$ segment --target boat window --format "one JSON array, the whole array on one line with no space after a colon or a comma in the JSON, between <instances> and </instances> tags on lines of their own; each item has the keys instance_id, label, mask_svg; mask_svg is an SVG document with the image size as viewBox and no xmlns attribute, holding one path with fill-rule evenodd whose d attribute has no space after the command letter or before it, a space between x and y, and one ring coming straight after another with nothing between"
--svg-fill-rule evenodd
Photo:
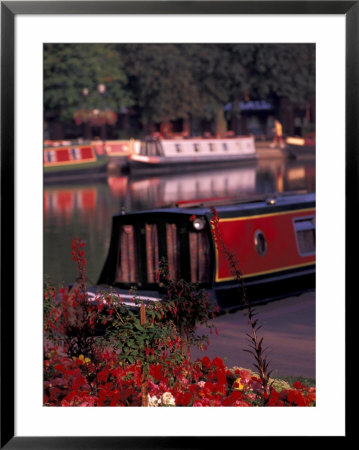
<instances>
[{"instance_id":1,"label":"boat window","mask_svg":"<svg viewBox=\"0 0 359 450\"><path fill-rule=\"evenodd\" d=\"M81 159L81 155L80 150L79 148L71 148L70 151L71 159L73 160L77 160Z\"/></svg>"},{"instance_id":2,"label":"boat window","mask_svg":"<svg viewBox=\"0 0 359 450\"><path fill-rule=\"evenodd\" d=\"M51 150L53 151L46 151L44 154L45 158L45 162L49 163L54 162L56 161L55 152L55 151Z\"/></svg>"},{"instance_id":3,"label":"boat window","mask_svg":"<svg viewBox=\"0 0 359 450\"><path fill-rule=\"evenodd\" d=\"M211 152L215 151L215 144L213 143L209 143L209 149Z\"/></svg>"},{"instance_id":4,"label":"boat window","mask_svg":"<svg viewBox=\"0 0 359 450\"><path fill-rule=\"evenodd\" d=\"M154 144L156 144L156 154L157 156L161 156L162 154L162 150L161 145L159 141L158 141Z\"/></svg>"},{"instance_id":5,"label":"boat window","mask_svg":"<svg viewBox=\"0 0 359 450\"><path fill-rule=\"evenodd\" d=\"M221 145L223 145L223 148L226 152L228 149L227 143L225 143L225 142Z\"/></svg>"},{"instance_id":6,"label":"boat window","mask_svg":"<svg viewBox=\"0 0 359 450\"><path fill-rule=\"evenodd\" d=\"M147 155L147 143L145 142L141 142L140 153L142 155Z\"/></svg>"},{"instance_id":7,"label":"boat window","mask_svg":"<svg viewBox=\"0 0 359 450\"><path fill-rule=\"evenodd\" d=\"M154 283L158 281L159 267L159 260L158 237L158 230L156 224L146 224L145 228L146 242L146 251L147 273L147 283Z\"/></svg>"},{"instance_id":8,"label":"boat window","mask_svg":"<svg viewBox=\"0 0 359 450\"><path fill-rule=\"evenodd\" d=\"M181 144L175 144L175 148L177 152L181 152L182 151Z\"/></svg>"},{"instance_id":9,"label":"boat window","mask_svg":"<svg viewBox=\"0 0 359 450\"><path fill-rule=\"evenodd\" d=\"M296 236L297 246L300 256L307 256L311 255L315 253L315 220L314 216L309 217L294 219L294 225Z\"/></svg>"},{"instance_id":10,"label":"boat window","mask_svg":"<svg viewBox=\"0 0 359 450\"><path fill-rule=\"evenodd\" d=\"M197 143L195 143L194 146L194 150L195 152L199 152L200 150L200 145Z\"/></svg>"},{"instance_id":11,"label":"boat window","mask_svg":"<svg viewBox=\"0 0 359 450\"><path fill-rule=\"evenodd\" d=\"M199 232L197 231L193 231L189 233L190 257L191 282L196 283L205 282L209 282L210 270L210 255L209 242L207 232L204 230Z\"/></svg>"},{"instance_id":12,"label":"boat window","mask_svg":"<svg viewBox=\"0 0 359 450\"><path fill-rule=\"evenodd\" d=\"M266 254L267 250L267 242L265 237L262 231L261 230L257 230L255 233L254 238L254 244L257 252L259 256L263 256Z\"/></svg>"},{"instance_id":13,"label":"boat window","mask_svg":"<svg viewBox=\"0 0 359 450\"><path fill-rule=\"evenodd\" d=\"M131 283L137 281L137 253L134 227L131 225L122 225L120 231L118 259L116 278L115 282L124 283Z\"/></svg>"},{"instance_id":14,"label":"boat window","mask_svg":"<svg viewBox=\"0 0 359 450\"><path fill-rule=\"evenodd\" d=\"M172 223L166 223L166 238L167 256L169 275L171 280L178 280L180 277L180 246L178 230L176 225Z\"/></svg>"},{"instance_id":15,"label":"boat window","mask_svg":"<svg viewBox=\"0 0 359 450\"><path fill-rule=\"evenodd\" d=\"M148 144L148 150L147 155L150 156L156 156L157 154L157 149L156 142L151 142L149 143Z\"/></svg>"}]
</instances>

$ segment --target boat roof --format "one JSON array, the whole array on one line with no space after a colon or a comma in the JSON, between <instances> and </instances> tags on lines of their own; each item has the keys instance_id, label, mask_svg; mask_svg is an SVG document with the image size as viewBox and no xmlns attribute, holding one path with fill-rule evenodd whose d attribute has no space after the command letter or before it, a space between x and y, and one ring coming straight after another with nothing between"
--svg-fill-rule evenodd
<instances>
[{"instance_id":1,"label":"boat roof","mask_svg":"<svg viewBox=\"0 0 359 450\"><path fill-rule=\"evenodd\" d=\"M146 143L149 142L176 142L199 141L235 141L239 139L244 139L253 138L253 135L243 135L223 136L219 137L215 136L193 136L189 137L177 136L166 137L160 136L154 135L156 136L149 136L145 138L142 142Z\"/></svg>"},{"instance_id":2,"label":"boat roof","mask_svg":"<svg viewBox=\"0 0 359 450\"><path fill-rule=\"evenodd\" d=\"M218 213L230 212L234 210L239 211L249 211L252 209L256 209L272 207L286 207L299 205L305 203L315 203L316 193L276 193L253 196L241 199L237 199L228 197L220 197L179 202L174 205L162 208L132 212L127 213L133 215L149 213L181 213L205 215L211 213L211 207L215 207ZM115 215L120 216L121 214Z\"/></svg>"}]
</instances>

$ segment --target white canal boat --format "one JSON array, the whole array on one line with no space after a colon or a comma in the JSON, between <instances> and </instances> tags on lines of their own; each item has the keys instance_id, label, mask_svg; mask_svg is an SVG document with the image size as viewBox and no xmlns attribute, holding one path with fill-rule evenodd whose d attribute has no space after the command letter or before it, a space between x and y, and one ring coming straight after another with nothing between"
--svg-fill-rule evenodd
<instances>
[{"instance_id":1,"label":"white canal boat","mask_svg":"<svg viewBox=\"0 0 359 450\"><path fill-rule=\"evenodd\" d=\"M160 173L172 171L197 170L201 168L211 168L219 166L235 164L239 162L252 161L257 159L254 136L238 136L240 137L222 138L196 138L164 139L156 137L147 139L141 143L141 147L138 153L134 153L129 156L129 168L132 173Z\"/></svg>"}]
</instances>

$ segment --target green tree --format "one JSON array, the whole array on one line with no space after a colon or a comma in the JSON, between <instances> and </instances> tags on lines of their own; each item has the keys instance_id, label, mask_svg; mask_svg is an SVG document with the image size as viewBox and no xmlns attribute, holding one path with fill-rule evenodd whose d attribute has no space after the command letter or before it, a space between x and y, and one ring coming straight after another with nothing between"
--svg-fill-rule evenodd
<instances>
[{"instance_id":1,"label":"green tree","mask_svg":"<svg viewBox=\"0 0 359 450\"><path fill-rule=\"evenodd\" d=\"M135 100L136 108L143 124L154 123L168 120L185 119L190 115L207 119L216 119L219 110L230 98L230 84L229 67L231 63L220 45L209 44L126 44L117 46L122 58L126 63L126 71L129 81L129 88Z\"/></svg>"},{"instance_id":2,"label":"green tree","mask_svg":"<svg viewBox=\"0 0 359 450\"><path fill-rule=\"evenodd\" d=\"M293 102L302 103L315 93L315 46L308 44L124 44L117 47L121 57L126 63L126 71L129 81L129 88L135 101L137 111L143 123L184 118L189 114L206 119L214 119L219 116L218 111L227 101L237 104L239 100L248 98L277 100L281 98L287 98Z\"/></svg>"},{"instance_id":3,"label":"green tree","mask_svg":"<svg viewBox=\"0 0 359 450\"><path fill-rule=\"evenodd\" d=\"M113 44L44 44L44 96L45 118L55 118L63 122L72 121L74 112L78 109L84 107L88 109L107 107L117 112L122 108L132 104L131 97L126 89L127 77L123 68L123 64ZM98 84L105 84L106 92L103 97L98 90Z\"/></svg>"},{"instance_id":4,"label":"green tree","mask_svg":"<svg viewBox=\"0 0 359 450\"><path fill-rule=\"evenodd\" d=\"M273 97L286 98L296 103L302 103L315 93L315 49L314 45L308 44L256 44L253 49L252 54L252 59L247 67L248 83L250 91L258 97L265 98Z\"/></svg>"},{"instance_id":5,"label":"green tree","mask_svg":"<svg viewBox=\"0 0 359 450\"><path fill-rule=\"evenodd\" d=\"M294 103L304 104L315 92L315 46L311 44L254 44L45 44L44 49L44 100L46 117L66 122L72 121L75 110L80 108L91 109L107 107L119 112L122 107L131 107L143 125L179 119L186 119L190 116L200 119L213 120L222 116L219 112L228 101L233 103L232 115L239 115L239 101L245 99L267 99L279 104L281 99L287 99ZM96 88L100 84L106 84L106 95L102 97ZM88 89L88 96L83 95L84 88Z\"/></svg>"},{"instance_id":6,"label":"green tree","mask_svg":"<svg viewBox=\"0 0 359 450\"><path fill-rule=\"evenodd\" d=\"M143 124L186 118L189 112L196 108L196 102L198 95L190 64L180 46L175 44L127 44L118 46L119 52L125 63L129 82L128 86L135 100L135 106Z\"/></svg>"}]
</instances>

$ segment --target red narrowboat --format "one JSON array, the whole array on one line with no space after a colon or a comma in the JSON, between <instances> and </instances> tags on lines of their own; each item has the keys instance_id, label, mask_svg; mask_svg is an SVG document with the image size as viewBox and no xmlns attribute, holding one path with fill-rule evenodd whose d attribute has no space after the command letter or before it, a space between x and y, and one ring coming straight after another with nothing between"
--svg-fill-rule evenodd
<instances>
[{"instance_id":1,"label":"red narrowboat","mask_svg":"<svg viewBox=\"0 0 359 450\"><path fill-rule=\"evenodd\" d=\"M216 210L219 219L218 227L225 245L237 258L249 301L256 301L280 297L314 288L315 278L315 194L293 194L289 195L276 195L255 200L238 202L225 198L182 202L171 208L118 215L113 217L111 241L108 256L98 282L99 286L111 286L118 291L122 299L130 301L131 296L128 292L131 287L137 286L137 297L151 301L161 300L162 295L158 280L159 262L162 257L167 258L170 277L174 279L183 279L198 284L209 291L211 299L223 310L240 306L241 301L238 291L241 284L234 276L221 246L214 240L211 220L214 214L212 207Z\"/></svg>"},{"instance_id":2,"label":"red narrowboat","mask_svg":"<svg viewBox=\"0 0 359 450\"><path fill-rule=\"evenodd\" d=\"M91 177L97 177L106 175L108 159L106 155L98 155L95 149L92 145L67 145L44 147L44 159L43 163L44 167L44 178L45 182L52 181L56 182L70 179L82 179L91 175Z\"/></svg>"},{"instance_id":3,"label":"red narrowboat","mask_svg":"<svg viewBox=\"0 0 359 450\"><path fill-rule=\"evenodd\" d=\"M106 153L108 157L109 163L113 166L120 168L128 168L128 158L131 154L135 153L139 153L140 141L133 139L128 140L116 140L96 141L91 141L91 145L95 147L97 153L100 154Z\"/></svg>"}]
</instances>

